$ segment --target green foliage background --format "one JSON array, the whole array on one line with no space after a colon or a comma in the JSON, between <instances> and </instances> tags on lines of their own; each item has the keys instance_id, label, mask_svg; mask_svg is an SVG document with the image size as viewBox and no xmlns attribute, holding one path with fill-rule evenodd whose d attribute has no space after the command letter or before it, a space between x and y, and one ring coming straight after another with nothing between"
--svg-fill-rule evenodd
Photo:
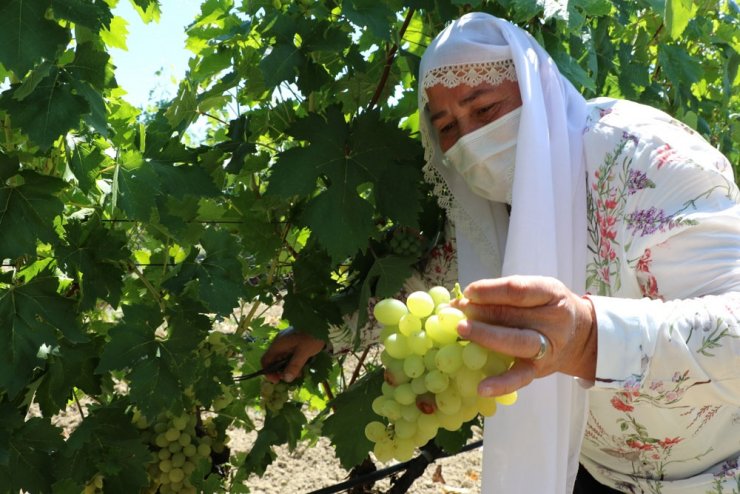
<instances>
[{"instance_id":1,"label":"green foliage background","mask_svg":"<svg viewBox=\"0 0 740 494\"><path fill-rule=\"evenodd\" d=\"M257 370L259 357L276 330L291 324L325 339L328 325L365 306L369 297L393 295L419 259L394 255L386 242L391 228L410 227L432 239L439 225L437 211L421 179L422 152L417 135L415 76L422 50L447 21L475 8L504 16L529 30L550 52L565 75L587 96L625 97L660 107L698 130L726 154L740 172L740 19L735 1L653 0L570 0L565 7L551 1L369 0L205 0L187 32L192 58L174 99L143 111L124 102L114 77L108 50L125 46L125 29L110 10L119 0L4 0L0 6L0 122L0 260L0 485L3 492L79 492L98 471L105 476L105 492L135 492L145 489L150 453L131 421L134 406L150 418L162 412L206 411L227 392L236 399L219 413L219 427L255 428L246 412L259 406L259 382L233 380L232 376ZM379 379L372 372L352 386L328 358L320 358L293 391L293 401L279 413L269 413L251 452L231 455L227 475L196 479L202 491L248 492L245 478L261 474L274 457L273 445L330 436L343 465L350 468L364 459L370 446L356 425L370 416L369 401L378 393ZM67 438L53 417L79 399L90 403L81 425ZM218 352L208 336L225 320L237 328ZM146 22L158 21L158 0L130 0ZM265 323L265 310L283 303L283 320L276 326ZM188 131L198 121L206 123L208 135L196 141ZM464 442L464 434L441 441L451 450ZM310 406L319 415L309 421L304 413ZM29 417L32 402L40 411Z\"/></svg>"}]
</instances>

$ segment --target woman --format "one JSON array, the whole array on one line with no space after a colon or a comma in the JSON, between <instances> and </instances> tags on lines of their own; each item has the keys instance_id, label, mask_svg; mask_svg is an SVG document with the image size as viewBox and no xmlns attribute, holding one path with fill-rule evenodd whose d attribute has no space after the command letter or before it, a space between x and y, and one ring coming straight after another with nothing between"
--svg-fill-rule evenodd
<instances>
[{"instance_id":1,"label":"woman","mask_svg":"<svg viewBox=\"0 0 740 494\"><path fill-rule=\"evenodd\" d=\"M572 492L579 463L585 468L575 485L576 492L643 492L680 493L732 492L740 483L737 465L740 449L740 198L728 161L693 131L657 110L630 102L605 99L586 102L559 72L553 61L528 34L508 22L483 13L469 13L451 24L437 36L422 58L419 81L420 128L427 158L426 175L456 228L460 282L468 285L460 305L470 318L458 328L462 336L518 358L508 373L481 382L480 394L499 395L520 388L519 402L485 422L483 492Z\"/></svg>"}]
</instances>

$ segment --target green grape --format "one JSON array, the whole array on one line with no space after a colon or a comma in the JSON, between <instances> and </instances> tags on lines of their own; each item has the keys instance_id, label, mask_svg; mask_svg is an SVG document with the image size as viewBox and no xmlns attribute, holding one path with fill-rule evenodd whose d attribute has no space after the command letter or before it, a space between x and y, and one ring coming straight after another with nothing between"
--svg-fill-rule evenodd
<instances>
[{"instance_id":1,"label":"green grape","mask_svg":"<svg viewBox=\"0 0 740 494\"><path fill-rule=\"evenodd\" d=\"M424 330L414 333L407 337L408 339L408 344L411 351L414 354L422 356L433 346L433 341L428 336Z\"/></svg>"},{"instance_id":2,"label":"green grape","mask_svg":"<svg viewBox=\"0 0 740 494\"><path fill-rule=\"evenodd\" d=\"M442 304L449 304L451 297L450 292L443 286L436 286L429 289L428 292L432 298L436 307Z\"/></svg>"},{"instance_id":3,"label":"green grape","mask_svg":"<svg viewBox=\"0 0 740 494\"><path fill-rule=\"evenodd\" d=\"M440 428L450 431L455 431L459 430L463 423L462 417L459 413L451 414L447 414L439 412L437 414Z\"/></svg>"},{"instance_id":4,"label":"green grape","mask_svg":"<svg viewBox=\"0 0 740 494\"><path fill-rule=\"evenodd\" d=\"M190 434L183 432L182 431L178 439L178 443L184 447L191 443L192 438L191 438Z\"/></svg>"},{"instance_id":5,"label":"green grape","mask_svg":"<svg viewBox=\"0 0 740 494\"><path fill-rule=\"evenodd\" d=\"M449 383L449 376L441 371L436 369L429 372L425 375L425 383L428 390L433 393L439 393L443 391L448 387Z\"/></svg>"},{"instance_id":6,"label":"green grape","mask_svg":"<svg viewBox=\"0 0 740 494\"><path fill-rule=\"evenodd\" d=\"M393 396L395 389L395 385L390 384L386 381L381 384L381 391L382 395L389 398L393 398Z\"/></svg>"},{"instance_id":7,"label":"green grape","mask_svg":"<svg viewBox=\"0 0 740 494\"><path fill-rule=\"evenodd\" d=\"M164 460L170 458L171 454L171 452L167 449L160 449L157 453L157 455L160 460Z\"/></svg>"},{"instance_id":8,"label":"green grape","mask_svg":"<svg viewBox=\"0 0 740 494\"><path fill-rule=\"evenodd\" d=\"M410 383L407 383L397 386L394 392L394 397L397 402L402 405L409 405L415 402L416 398L416 394L414 393Z\"/></svg>"},{"instance_id":9,"label":"green grape","mask_svg":"<svg viewBox=\"0 0 740 494\"><path fill-rule=\"evenodd\" d=\"M384 341L387 337L391 335L399 332L399 330L398 326L394 325L389 325L391 326L382 326L381 330L379 334L379 341Z\"/></svg>"},{"instance_id":10,"label":"green grape","mask_svg":"<svg viewBox=\"0 0 740 494\"><path fill-rule=\"evenodd\" d=\"M426 386L424 375L414 378L411 382L411 386L414 393L418 395L426 393L428 390Z\"/></svg>"},{"instance_id":11,"label":"green grape","mask_svg":"<svg viewBox=\"0 0 740 494\"><path fill-rule=\"evenodd\" d=\"M422 322L420 318L410 313L401 317L398 324L398 328L400 333L408 337L422 330Z\"/></svg>"},{"instance_id":12,"label":"green grape","mask_svg":"<svg viewBox=\"0 0 740 494\"><path fill-rule=\"evenodd\" d=\"M417 432L430 439L435 436L439 428L439 421L438 417L436 413L432 413L428 414L421 414L418 418L416 422L417 428Z\"/></svg>"},{"instance_id":13,"label":"green grape","mask_svg":"<svg viewBox=\"0 0 740 494\"><path fill-rule=\"evenodd\" d=\"M394 442L394 453L393 457L400 462L404 462L410 460L413 456L415 448L415 444L412 440L406 439L397 438Z\"/></svg>"},{"instance_id":14,"label":"green grape","mask_svg":"<svg viewBox=\"0 0 740 494\"><path fill-rule=\"evenodd\" d=\"M403 418L399 420L394 422L394 429L396 438L404 439L408 439L414 436L416 432L417 427L414 422L404 420Z\"/></svg>"},{"instance_id":15,"label":"green grape","mask_svg":"<svg viewBox=\"0 0 740 494\"><path fill-rule=\"evenodd\" d=\"M195 456L197 453L197 447L195 444L191 443L183 447L183 454L187 457L189 458Z\"/></svg>"},{"instance_id":16,"label":"green grape","mask_svg":"<svg viewBox=\"0 0 740 494\"><path fill-rule=\"evenodd\" d=\"M403 371L405 375L412 379L419 377L424 374L425 370L426 370L423 358L420 356L415 354L413 355L409 355L403 362Z\"/></svg>"},{"instance_id":17,"label":"green grape","mask_svg":"<svg viewBox=\"0 0 740 494\"><path fill-rule=\"evenodd\" d=\"M406 305L410 313L420 318L428 317L434 311L435 305L433 298L426 292L422 291L415 291L408 295L406 301Z\"/></svg>"},{"instance_id":18,"label":"green grape","mask_svg":"<svg viewBox=\"0 0 740 494\"><path fill-rule=\"evenodd\" d=\"M495 399L491 397L478 396L477 401L477 408L480 414L486 417L491 417L496 413L497 403Z\"/></svg>"},{"instance_id":19,"label":"green grape","mask_svg":"<svg viewBox=\"0 0 740 494\"><path fill-rule=\"evenodd\" d=\"M462 404L462 399L458 392L452 387L448 387L447 389L435 395L435 400L438 410L447 415L453 415L458 413Z\"/></svg>"},{"instance_id":20,"label":"green grape","mask_svg":"<svg viewBox=\"0 0 740 494\"><path fill-rule=\"evenodd\" d=\"M468 422L474 419L479 414L477 407L473 405L466 405L464 403L462 407L461 405L460 413L463 423Z\"/></svg>"},{"instance_id":21,"label":"green grape","mask_svg":"<svg viewBox=\"0 0 740 494\"><path fill-rule=\"evenodd\" d=\"M384 376L385 383L386 383L392 386L396 386L407 382L411 379L406 373L404 368L405 360L400 360L391 357L387 359L387 364L385 365ZM383 351L381 355L387 352Z\"/></svg>"},{"instance_id":22,"label":"green grape","mask_svg":"<svg viewBox=\"0 0 740 494\"><path fill-rule=\"evenodd\" d=\"M425 367L427 371L431 371L436 369L436 355L438 351L438 348L430 348L423 356Z\"/></svg>"},{"instance_id":23,"label":"green grape","mask_svg":"<svg viewBox=\"0 0 740 494\"><path fill-rule=\"evenodd\" d=\"M389 353L393 357L399 359L404 359L411 353L406 336L398 333L388 336L384 341L385 351Z\"/></svg>"},{"instance_id":24,"label":"green grape","mask_svg":"<svg viewBox=\"0 0 740 494\"><path fill-rule=\"evenodd\" d=\"M415 422L421 414L421 412L415 402L412 404L403 406L401 409L401 417L405 420L412 422Z\"/></svg>"},{"instance_id":25,"label":"green grape","mask_svg":"<svg viewBox=\"0 0 740 494\"><path fill-rule=\"evenodd\" d=\"M378 396L372 401L371 406L372 411L377 415L382 416L384 412L382 412L385 402L388 398L384 396Z\"/></svg>"},{"instance_id":26,"label":"green grape","mask_svg":"<svg viewBox=\"0 0 740 494\"><path fill-rule=\"evenodd\" d=\"M509 368L510 364L507 358L501 354L494 352L489 351L487 357L486 363L483 368L483 371L486 376L496 376L501 374L505 372Z\"/></svg>"},{"instance_id":27,"label":"green grape","mask_svg":"<svg viewBox=\"0 0 740 494\"><path fill-rule=\"evenodd\" d=\"M387 436L386 425L378 421L373 421L368 423L365 427L364 431L367 439L375 443L380 441Z\"/></svg>"},{"instance_id":28,"label":"green grape","mask_svg":"<svg viewBox=\"0 0 740 494\"><path fill-rule=\"evenodd\" d=\"M432 315L427 318L425 322L425 330L427 334L436 346L442 346L453 343L457 340L458 335L456 329L453 331L444 328L440 322L438 315Z\"/></svg>"},{"instance_id":29,"label":"green grape","mask_svg":"<svg viewBox=\"0 0 740 494\"><path fill-rule=\"evenodd\" d=\"M392 421L398 420L401 416L401 405L397 401L389 399L384 402L382 410L382 415L386 417Z\"/></svg>"},{"instance_id":30,"label":"green grape","mask_svg":"<svg viewBox=\"0 0 740 494\"><path fill-rule=\"evenodd\" d=\"M386 463L392 460L394 457L395 452L394 443L389 437L387 440L376 442L373 448L373 452L377 460L383 463Z\"/></svg>"},{"instance_id":31,"label":"green grape","mask_svg":"<svg viewBox=\"0 0 740 494\"><path fill-rule=\"evenodd\" d=\"M457 326L460 321L465 320L465 316L463 312L453 307L446 307L437 312L437 316L442 327L446 332L453 332L457 337Z\"/></svg>"},{"instance_id":32,"label":"green grape","mask_svg":"<svg viewBox=\"0 0 740 494\"><path fill-rule=\"evenodd\" d=\"M183 430L187 427L188 423L189 420L187 415L183 414L183 415L176 417L173 418L171 422L172 426L176 429L181 431Z\"/></svg>"},{"instance_id":33,"label":"green grape","mask_svg":"<svg viewBox=\"0 0 740 494\"><path fill-rule=\"evenodd\" d=\"M513 392L503 395L495 397L496 402L500 404L508 406L514 404L517 400L517 392L513 390Z\"/></svg>"},{"instance_id":34,"label":"green grape","mask_svg":"<svg viewBox=\"0 0 740 494\"><path fill-rule=\"evenodd\" d=\"M180 482L185 478L185 474L181 468L173 468L169 473L169 478L171 482Z\"/></svg>"},{"instance_id":35,"label":"green grape","mask_svg":"<svg viewBox=\"0 0 740 494\"><path fill-rule=\"evenodd\" d=\"M179 453L174 454L171 459L172 467L177 468L181 467L185 464L186 458L184 454L180 452L177 452Z\"/></svg>"},{"instance_id":36,"label":"green grape","mask_svg":"<svg viewBox=\"0 0 740 494\"><path fill-rule=\"evenodd\" d=\"M376 304L373 310L373 315L379 323L385 326L397 326L402 316L408 313L408 309L404 303L399 300L390 298L388 299L383 299Z\"/></svg>"},{"instance_id":37,"label":"green grape","mask_svg":"<svg viewBox=\"0 0 740 494\"><path fill-rule=\"evenodd\" d=\"M478 393L478 385L484 377L483 373L479 370L475 370L469 369L463 366L456 373L454 377L455 386L457 390L462 397L475 397Z\"/></svg>"},{"instance_id":38,"label":"green grape","mask_svg":"<svg viewBox=\"0 0 740 494\"><path fill-rule=\"evenodd\" d=\"M159 463L159 468L161 472L167 473L171 471L172 467L172 463L170 459L164 459L166 460L161 460Z\"/></svg>"},{"instance_id":39,"label":"green grape","mask_svg":"<svg viewBox=\"0 0 740 494\"><path fill-rule=\"evenodd\" d=\"M475 342L469 342L463 347L462 356L463 364L469 369L476 370L481 369L486 365L489 351Z\"/></svg>"},{"instance_id":40,"label":"green grape","mask_svg":"<svg viewBox=\"0 0 740 494\"><path fill-rule=\"evenodd\" d=\"M169 444L169 442L164 433L159 433L155 438L155 445L161 448L166 448Z\"/></svg>"},{"instance_id":41,"label":"green grape","mask_svg":"<svg viewBox=\"0 0 740 494\"><path fill-rule=\"evenodd\" d=\"M211 453L211 449L210 445L203 442L202 442L198 445L197 450L197 455L205 458L209 457Z\"/></svg>"},{"instance_id":42,"label":"green grape","mask_svg":"<svg viewBox=\"0 0 740 494\"><path fill-rule=\"evenodd\" d=\"M462 365L462 346L456 343L451 343L440 348L435 357L435 362L439 370L448 374L454 374Z\"/></svg>"}]
</instances>

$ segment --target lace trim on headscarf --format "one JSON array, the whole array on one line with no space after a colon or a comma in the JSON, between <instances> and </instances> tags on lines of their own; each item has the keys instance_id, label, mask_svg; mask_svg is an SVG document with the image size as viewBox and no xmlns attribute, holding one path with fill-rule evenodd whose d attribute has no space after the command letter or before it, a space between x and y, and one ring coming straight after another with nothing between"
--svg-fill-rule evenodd
<instances>
[{"instance_id":1,"label":"lace trim on headscarf","mask_svg":"<svg viewBox=\"0 0 740 494\"><path fill-rule=\"evenodd\" d=\"M475 86L485 82L495 86L506 80L517 81L515 66L512 59L507 59L487 62L458 64L442 66L430 69L424 76L421 87L425 89L438 84L442 84L446 87L453 87L463 84L470 86ZM421 92L422 102L427 103L427 93Z\"/></svg>"},{"instance_id":2,"label":"lace trim on headscarf","mask_svg":"<svg viewBox=\"0 0 740 494\"><path fill-rule=\"evenodd\" d=\"M420 132L425 155L426 164L423 169L424 178L432 187L438 203L445 211L447 216L456 228L460 228L468 236L483 264L497 270L500 269L501 261L497 246L492 246L478 223L458 203L444 178L432 163L442 163L444 156L433 133L434 129L426 125L420 125ZM486 62L445 65L433 68L423 75L421 87L425 89L441 83L446 87L455 87L461 84L472 86L487 83L496 86L505 80L516 81L517 77L513 59L506 59ZM429 101L426 92L422 90L420 95L423 109Z\"/></svg>"}]
</instances>

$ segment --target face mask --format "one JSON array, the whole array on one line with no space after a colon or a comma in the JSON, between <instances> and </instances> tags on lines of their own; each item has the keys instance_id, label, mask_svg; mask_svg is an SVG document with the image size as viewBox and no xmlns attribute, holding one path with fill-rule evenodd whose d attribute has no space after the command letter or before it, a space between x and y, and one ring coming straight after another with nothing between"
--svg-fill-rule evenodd
<instances>
[{"instance_id":1,"label":"face mask","mask_svg":"<svg viewBox=\"0 0 740 494\"><path fill-rule=\"evenodd\" d=\"M454 168L461 174L472 191L483 198L493 201L511 204L516 156L516 144L520 121L521 106L503 116L460 138L445 154L445 164Z\"/></svg>"}]
</instances>

